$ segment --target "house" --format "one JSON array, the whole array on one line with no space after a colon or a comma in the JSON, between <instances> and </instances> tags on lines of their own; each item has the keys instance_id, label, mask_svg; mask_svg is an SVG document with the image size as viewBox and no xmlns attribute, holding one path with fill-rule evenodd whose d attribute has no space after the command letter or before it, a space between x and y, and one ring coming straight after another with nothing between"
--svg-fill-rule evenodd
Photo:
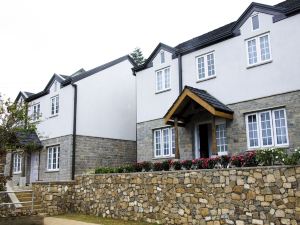
<instances>
[{"instance_id":1,"label":"house","mask_svg":"<svg viewBox=\"0 0 300 225\"><path fill-rule=\"evenodd\" d=\"M157 46L144 64L133 69L137 84L137 161L151 161L176 158L185 159L203 158L237 153L264 148L292 148L300 146L300 58L298 54L300 50L300 0L288 0L273 6L255 3L251 4L236 21L172 47L162 43Z\"/></svg>"},{"instance_id":2,"label":"house","mask_svg":"<svg viewBox=\"0 0 300 225\"><path fill-rule=\"evenodd\" d=\"M34 94L26 92L20 92L15 102L28 102L28 114L37 122L37 134L43 148L39 151L34 151L24 159L17 152L12 156L8 154L7 159L12 162L11 167L13 171L13 179L15 184L19 183L20 175L22 171L22 162L26 172L26 182L29 183L38 180L44 181L71 180L75 175L84 173L99 166L117 166L136 161L136 89L135 78L132 74L132 67L136 66L132 59L127 55L88 71L82 69L69 76L54 74L41 92Z\"/></svg>"}]
</instances>

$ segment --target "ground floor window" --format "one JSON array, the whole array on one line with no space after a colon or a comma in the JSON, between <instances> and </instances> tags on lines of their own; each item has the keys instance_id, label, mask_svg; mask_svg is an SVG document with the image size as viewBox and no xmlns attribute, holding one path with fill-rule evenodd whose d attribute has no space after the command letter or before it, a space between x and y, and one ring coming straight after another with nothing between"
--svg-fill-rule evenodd
<instances>
[{"instance_id":1,"label":"ground floor window","mask_svg":"<svg viewBox=\"0 0 300 225\"><path fill-rule=\"evenodd\" d=\"M227 137L226 134L226 124L218 124L220 125L216 125L216 139L217 145L218 155L227 155L228 151Z\"/></svg>"},{"instance_id":2,"label":"ground floor window","mask_svg":"<svg viewBox=\"0 0 300 225\"><path fill-rule=\"evenodd\" d=\"M22 156L20 154L16 153L13 155L13 171L16 175L16 173L21 173L21 172Z\"/></svg>"},{"instance_id":3,"label":"ground floor window","mask_svg":"<svg viewBox=\"0 0 300 225\"><path fill-rule=\"evenodd\" d=\"M52 146L47 148L48 151L47 156L48 156L47 159L47 170L51 171L52 170L59 170L59 164L60 150L60 146Z\"/></svg>"},{"instance_id":4,"label":"ground floor window","mask_svg":"<svg viewBox=\"0 0 300 225\"><path fill-rule=\"evenodd\" d=\"M154 156L157 157L171 157L175 156L175 132L174 128L170 127L165 128L159 129L154 130Z\"/></svg>"},{"instance_id":5,"label":"ground floor window","mask_svg":"<svg viewBox=\"0 0 300 225\"><path fill-rule=\"evenodd\" d=\"M288 134L287 125L286 112L283 108L281 109L277 109L248 114L246 117L247 132L248 148L270 147L273 146L288 146Z\"/></svg>"}]
</instances>

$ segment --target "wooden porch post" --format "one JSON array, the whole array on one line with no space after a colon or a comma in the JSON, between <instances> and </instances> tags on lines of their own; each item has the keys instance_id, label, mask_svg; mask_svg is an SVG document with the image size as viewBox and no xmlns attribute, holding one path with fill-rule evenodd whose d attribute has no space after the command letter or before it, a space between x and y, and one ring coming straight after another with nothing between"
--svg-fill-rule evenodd
<instances>
[{"instance_id":1,"label":"wooden porch post","mask_svg":"<svg viewBox=\"0 0 300 225\"><path fill-rule=\"evenodd\" d=\"M26 165L25 164L27 160L27 155L25 149L22 155L22 160L21 158L22 162L21 166L22 168L21 177L25 177L26 175Z\"/></svg>"},{"instance_id":2,"label":"wooden porch post","mask_svg":"<svg viewBox=\"0 0 300 225\"><path fill-rule=\"evenodd\" d=\"M175 159L180 159L179 143L179 139L178 128L178 120L176 117L174 120L175 137Z\"/></svg>"},{"instance_id":3,"label":"wooden porch post","mask_svg":"<svg viewBox=\"0 0 300 225\"><path fill-rule=\"evenodd\" d=\"M9 176L12 177L13 175L13 165L14 155L13 150L11 153L10 166Z\"/></svg>"},{"instance_id":4,"label":"wooden porch post","mask_svg":"<svg viewBox=\"0 0 300 225\"><path fill-rule=\"evenodd\" d=\"M216 155L214 156L218 155L217 151L217 147L216 132L216 127L215 120L215 116L213 116L212 125L212 155Z\"/></svg>"}]
</instances>

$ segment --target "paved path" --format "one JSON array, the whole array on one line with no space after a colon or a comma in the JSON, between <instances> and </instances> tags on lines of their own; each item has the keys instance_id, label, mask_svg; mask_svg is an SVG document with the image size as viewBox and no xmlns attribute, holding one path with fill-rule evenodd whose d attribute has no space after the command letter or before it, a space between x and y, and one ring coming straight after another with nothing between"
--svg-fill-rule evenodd
<instances>
[{"instance_id":1,"label":"paved path","mask_svg":"<svg viewBox=\"0 0 300 225\"><path fill-rule=\"evenodd\" d=\"M78 221L73 220L65 219L50 217L45 217L44 220L44 225L98 225L100 224L89 223Z\"/></svg>"}]
</instances>

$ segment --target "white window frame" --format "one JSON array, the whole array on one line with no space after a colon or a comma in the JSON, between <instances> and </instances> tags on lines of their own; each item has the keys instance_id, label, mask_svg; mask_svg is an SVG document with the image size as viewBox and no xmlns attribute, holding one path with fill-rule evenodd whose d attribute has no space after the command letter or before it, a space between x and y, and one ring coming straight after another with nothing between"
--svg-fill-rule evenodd
<instances>
[{"instance_id":1,"label":"white window frame","mask_svg":"<svg viewBox=\"0 0 300 225\"><path fill-rule=\"evenodd\" d=\"M247 139L247 145L248 149L257 149L261 148L278 147L288 147L289 145L289 139L287 122L286 109L284 108L277 108L279 109L266 110L253 113L250 113L245 116L246 131ZM278 144L277 142L277 138L275 120L275 114L274 116L275 111L281 111L279 110L283 110L284 114L286 133L287 143L282 144ZM262 139L261 118L261 116L260 118L261 113L266 113L266 112L270 113L271 126L272 138L272 145L263 145L262 140ZM257 122L258 142L258 146L250 146L249 128L248 125L248 117L256 114Z\"/></svg>"},{"instance_id":2,"label":"white window frame","mask_svg":"<svg viewBox=\"0 0 300 225\"><path fill-rule=\"evenodd\" d=\"M216 62L215 51L213 51L197 56L195 61L196 63L196 69L197 81L201 81L209 79L216 77ZM209 55L213 55L213 60L214 74L210 75L208 75L208 57ZM199 77L199 68L198 59L199 59L202 58L204 59L204 77L202 78Z\"/></svg>"},{"instance_id":3,"label":"white window frame","mask_svg":"<svg viewBox=\"0 0 300 225\"><path fill-rule=\"evenodd\" d=\"M155 158L166 158L175 157L175 131L173 127L163 127L165 128L156 129L153 131L154 155ZM168 143L167 141L168 147L168 154L164 154L164 144L165 144L163 135L164 131L168 131ZM159 137L160 143L155 142L157 141L156 134L160 135L160 139ZM157 146L160 146L160 150L157 149ZM158 156L157 152L161 152L160 153Z\"/></svg>"},{"instance_id":4,"label":"white window frame","mask_svg":"<svg viewBox=\"0 0 300 225\"><path fill-rule=\"evenodd\" d=\"M260 29L260 20L258 12L257 14L252 15L251 18L252 31L255 31ZM257 15L258 21L258 28L254 29L254 27L253 18L256 17Z\"/></svg>"},{"instance_id":5,"label":"white window frame","mask_svg":"<svg viewBox=\"0 0 300 225\"><path fill-rule=\"evenodd\" d=\"M155 74L155 79L156 93L158 93L166 91L171 90L171 72L170 67L166 67L156 71ZM162 75L162 89L158 89L158 75L161 71ZM169 86L167 86L166 80L167 72L166 74L167 69L169 72Z\"/></svg>"},{"instance_id":6,"label":"white window frame","mask_svg":"<svg viewBox=\"0 0 300 225\"><path fill-rule=\"evenodd\" d=\"M227 130L226 123L218 123L220 124L216 124L216 139L218 155L220 156L224 155L228 155L228 145L227 134ZM220 135L220 131L219 133L218 128L220 126L224 126L224 136L217 136ZM224 139L224 142L226 143L218 145L218 138L219 140ZM225 150L223 151L219 151L218 147L220 146L225 148Z\"/></svg>"},{"instance_id":7,"label":"white window frame","mask_svg":"<svg viewBox=\"0 0 300 225\"><path fill-rule=\"evenodd\" d=\"M270 33L265 33L245 40L246 53L247 57L247 66L248 68L267 63L272 61L272 57L271 42ZM269 49L270 58L265 60L262 60L261 51L261 47L260 38L266 36L268 37L268 41ZM255 39L256 41L256 46L257 62L255 63L250 64L249 61L248 43L248 42L253 40Z\"/></svg>"},{"instance_id":8,"label":"white window frame","mask_svg":"<svg viewBox=\"0 0 300 225\"><path fill-rule=\"evenodd\" d=\"M18 153L13 153L13 174L20 174L22 171L22 156Z\"/></svg>"},{"instance_id":9,"label":"white window frame","mask_svg":"<svg viewBox=\"0 0 300 225\"><path fill-rule=\"evenodd\" d=\"M32 112L33 110L32 115L33 121L35 121L39 119L40 115L40 103L37 103L33 105L32 108Z\"/></svg>"},{"instance_id":10,"label":"white window frame","mask_svg":"<svg viewBox=\"0 0 300 225\"><path fill-rule=\"evenodd\" d=\"M59 114L59 95L57 95L50 98L50 112L51 116L54 116ZM52 103L54 99L54 108L52 112Z\"/></svg>"},{"instance_id":11,"label":"white window frame","mask_svg":"<svg viewBox=\"0 0 300 225\"><path fill-rule=\"evenodd\" d=\"M60 146L58 145L54 146L47 147L47 171L59 171L60 163L59 164L60 156ZM55 159L56 163L55 167L54 165L54 159ZM54 157L54 150L56 154L55 158Z\"/></svg>"}]
</instances>

